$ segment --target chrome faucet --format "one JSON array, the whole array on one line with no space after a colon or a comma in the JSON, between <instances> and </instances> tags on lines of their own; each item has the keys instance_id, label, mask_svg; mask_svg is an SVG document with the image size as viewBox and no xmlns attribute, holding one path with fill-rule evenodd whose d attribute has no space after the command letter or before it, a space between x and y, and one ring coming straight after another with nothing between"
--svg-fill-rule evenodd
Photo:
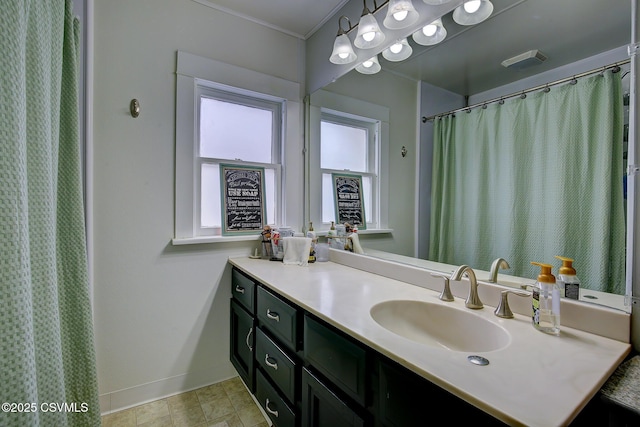
<instances>
[{"instance_id":1,"label":"chrome faucet","mask_svg":"<svg viewBox=\"0 0 640 427\"><path fill-rule=\"evenodd\" d=\"M500 268L504 269L508 269L511 267L510 266L506 260L502 258L496 258L498 259L494 260L491 266L488 282L491 283L497 283L498 271Z\"/></svg>"},{"instance_id":2,"label":"chrome faucet","mask_svg":"<svg viewBox=\"0 0 640 427\"><path fill-rule=\"evenodd\" d=\"M457 269L453 271L451 275L450 280L460 281L464 273L468 277L470 284L470 288L468 296L465 303L465 307L472 309L479 309L483 308L483 304L480 299L478 293L478 286L476 276L472 268L467 265L460 265Z\"/></svg>"}]
</instances>

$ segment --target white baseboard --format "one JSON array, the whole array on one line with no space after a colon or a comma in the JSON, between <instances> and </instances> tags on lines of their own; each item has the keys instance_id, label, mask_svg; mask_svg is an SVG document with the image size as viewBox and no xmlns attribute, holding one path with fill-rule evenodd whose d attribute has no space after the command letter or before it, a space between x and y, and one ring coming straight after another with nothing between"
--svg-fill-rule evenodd
<instances>
[{"instance_id":1,"label":"white baseboard","mask_svg":"<svg viewBox=\"0 0 640 427\"><path fill-rule=\"evenodd\" d=\"M101 414L105 415L171 396L177 394L186 392L216 383L229 379L238 375L233 367L229 362L221 365L212 367L205 372L192 372L144 384L137 385L132 387L115 391L104 393L99 395L99 399Z\"/></svg>"}]
</instances>

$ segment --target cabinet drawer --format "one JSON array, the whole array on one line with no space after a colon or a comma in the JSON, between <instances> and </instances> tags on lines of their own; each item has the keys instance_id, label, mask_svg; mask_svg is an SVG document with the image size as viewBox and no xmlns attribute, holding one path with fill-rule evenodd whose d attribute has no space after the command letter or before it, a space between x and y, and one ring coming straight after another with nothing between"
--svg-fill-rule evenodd
<instances>
[{"instance_id":1,"label":"cabinet drawer","mask_svg":"<svg viewBox=\"0 0 640 427\"><path fill-rule=\"evenodd\" d=\"M295 413L279 395L260 370L256 370L256 398L276 427L295 427L296 423L295 417Z\"/></svg>"},{"instance_id":2,"label":"cabinet drawer","mask_svg":"<svg viewBox=\"0 0 640 427\"><path fill-rule=\"evenodd\" d=\"M290 402L294 402L295 394L296 375L297 365L294 361L268 337L262 329L258 327L256 335L256 360L263 369L266 374L280 390L284 396Z\"/></svg>"},{"instance_id":3,"label":"cabinet drawer","mask_svg":"<svg viewBox=\"0 0 640 427\"><path fill-rule=\"evenodd\" d=\"M232 268L232 296L248 310L252 313L254 313L255 305L255 291L256 285L254 281L235 268Z\"/></svg>"},{"instance_id":4,"label":"cabinet drawer","mask_svg":"<svg viewBox=\"0 0 640 427\"><path fill-rule=\"evenodd\" d=\"M361 405L365 405L366 369L367 358L365 349L336 331L305 315L304 320L304 358L321 373L340 388L345 393Z\"/></svg>"},{"instance_id":5,"label":"cabinet drawer","mask_svg":"<svg viewBox=\"0 0 640 427\"><path fill-rule=\"evenodd\" d=\"M258 287L257 296L257 317L269 332L270 332L286 347L293 350L297 350L297 333L298 313L296 308L262 287Z\"/></svg>"}]
</instances>

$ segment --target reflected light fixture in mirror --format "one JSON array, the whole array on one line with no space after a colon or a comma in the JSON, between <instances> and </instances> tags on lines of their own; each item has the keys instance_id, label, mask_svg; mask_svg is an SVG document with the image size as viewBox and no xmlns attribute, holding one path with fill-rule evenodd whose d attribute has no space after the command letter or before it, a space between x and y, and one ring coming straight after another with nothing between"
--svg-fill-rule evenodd
<instances>
[{"instance_id":1,"label":"reflected light fixture in mirror","mask_svg":"<svg viewBox=\"0 0 640 427\"><path fill-rule=\"evenodd\" d=\"M453 11L452 17L455 22L461 25L475 25L487 19L493 11L493 4L488 0L467 0Z\"/></svg>"},{"instance_id":2,"label":"reflected light fixture in mirror","mask_svg":"<svg viewBox=\"0 0 640 427\"><path fill-rule=\"evenodd\" d=\"M445 4L450 2L452 0L423 0L424 3L431 5L440 5Z\"/></svg>"},{"instance_id":3,"label":"reflected light fixture in mirror","mask_svg":"<svg viewBox=\"0 0 640 427\"><path fill-rule=\"evenodd\" d=\"M361 49L368 49L377 47L384 41L385 37L380 28L376 19L366 5L366 0L364 0L364 8L359 22L357 35L354 41L355 46Z\"/></svg>"},{"instance_id":4,"label":"reflected light fixture in mirror","mask_svg":"<svg viewBox=\"0 0 640 427\"><path fill-rule=\"evenodd\" d=\"M378 59L377 55L365 61L361 64L356 67L357 71L363 74L374 74L378 73L381 69Z\"/></svg>"},{"instance_id":5,"label":"reflected light fixture in mirror","mask_svg":"<svg viewBox=\"0 0 640 427\"><path fill-rule=\"evenodd\" d=\"M417 31L412 35L413 40L417 43L425 46L434 45L439 43L446 38L447 32L442 23L441 19L436 19L436 20Z\"/></svg>"},{"instance_id":6,"label":"reflected light fixture in mirror","mask_svg":"<svg viewBox=\"0 0 640 427\"><path fill-rule=\"evenodd\" d=\"M382 52L384 58L390 61L396 62L401 61L409 57L412 53L412 48L408 43L406 38L399 40L393 44Z\"/></svg>"},{"instance_id":7,"label":"reflected light fixture in mirror","mask_svg":"<svg viewBox=\"0 0 640 427\"><path fill-rule=\"evenodd\" d=\"M383 22L384 26L389 29L402 29L410 26L418 20L419 16L418 12L415 9L411 0L390 0L388 4L388 8L386 16Z\"/></svg>"},{"instance_id":8,"label":"reflected light fixture in mirror","mask_svg":"<svg viewBox=\"0 0 640 427\"><path fill-rule=\"evenodd\" d=\"M335 39L332 53L329 59L333 64L347 64L355 61L357 57L353 49L349 38L348 37L347 33L351 28L350 22L347 16L342 15L339 20L339 30ZM341 25L341 21L343 18L347 20L349 27L345 32Z\"/></svg>"}]
</instances>

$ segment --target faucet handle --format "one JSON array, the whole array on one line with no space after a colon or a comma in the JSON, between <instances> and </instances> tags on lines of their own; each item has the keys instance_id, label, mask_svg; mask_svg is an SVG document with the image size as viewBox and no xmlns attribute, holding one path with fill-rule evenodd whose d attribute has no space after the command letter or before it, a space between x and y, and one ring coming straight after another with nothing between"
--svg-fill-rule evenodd
<instances>
[{"instance_id":1,"label":"faucet handle","mask_svg":"<svg viewBox=\"0 0 640 427\"><path fill-rule=\"evenodd\" d=\"M514 317L513 313L510 308L508 302L508 294L514 294L523 297L527 297L531 295L530 293L516 290L503 290L501 293L501 298L497 307L494 312L496 316L509 319Z\"/></svg>"},{"instance_id":2,"label":"faucet handle","mask_svg":"<svg viewBox=\"0 0 640 427\"><path fill-rule=\"evenodd\" d=\"M430 274L434 277L439 277L443 279L444 281L444 287L439 297L440 300L448 302L454 301L454 298L450 290L450 282L449 278L443 275L439 274Z\"/></svg>"}]
</instances>

